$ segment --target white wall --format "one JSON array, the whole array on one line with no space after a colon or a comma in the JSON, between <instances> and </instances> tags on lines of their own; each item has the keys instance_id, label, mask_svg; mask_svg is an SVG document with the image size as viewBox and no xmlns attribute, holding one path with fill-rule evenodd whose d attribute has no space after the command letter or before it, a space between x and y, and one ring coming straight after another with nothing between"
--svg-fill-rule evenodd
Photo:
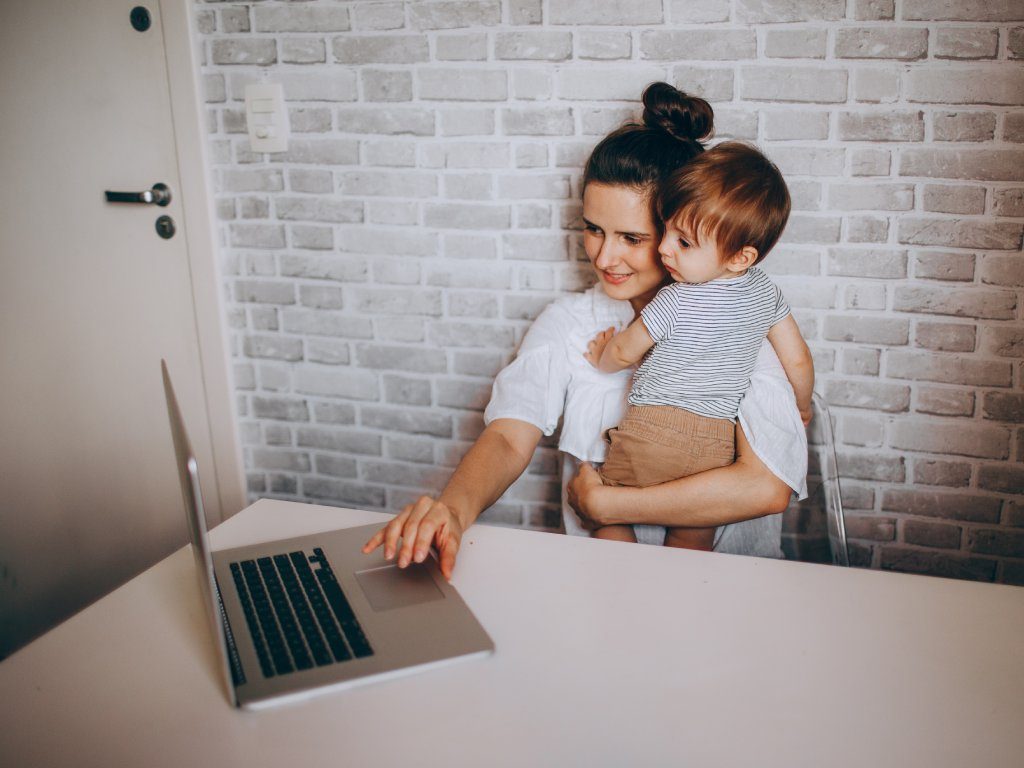
<instances>
[{"instance_id":1,"label":"white wall","mask_svg":"<svg viewBox=\"0 0 1024 768\"><path fill-rule=\"evenodd\" d=\"M755 141L781 166L791 186L796 209L781 245L764 264L781 284L815 353L820 388L835 409L854 558L860 565L1024 584L1024 429L1021 237L1024 226L1024 4L1008 0L734 0L314 2L196 3L196 20L204 48L210 140L216 171L239 406L251 493L396 510L419 492L438 489L479 429L493 374L509 359L529 322L552 297L590 284L578 241L579 168L595 141L635 111L642 86L660 78L711 100L716 110L719 136ZM242 87L263 75L284 85L295 136L287 155L254 155L246 148ZM545 528L557 519L556 457L549 444L488 519ZM792 514L788 532L799 532L802 518Z\"/></svg>"}]
</instances>

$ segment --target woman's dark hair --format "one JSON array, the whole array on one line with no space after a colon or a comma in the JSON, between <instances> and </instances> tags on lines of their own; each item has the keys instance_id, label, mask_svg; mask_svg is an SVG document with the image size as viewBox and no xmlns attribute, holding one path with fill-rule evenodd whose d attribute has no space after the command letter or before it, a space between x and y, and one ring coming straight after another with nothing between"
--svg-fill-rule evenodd
<instances>
[{"instance_id":1,"label":"woman's dark hair","mask_svg":"<svg viewBox=\"0 0 1024 768\"><path fill-rule=\"evenodd\" d=\"M661 181L704 150L702 140L710 137L713 131L713 111L708 101L687 94L663 82L656 82L646 88L642 97L644 109L641 123L628 123L608 135L593 150L584 169L584 187L590 183L622 185L640 190L646 195L653 195Z\"/></svg>"}]
</instances>

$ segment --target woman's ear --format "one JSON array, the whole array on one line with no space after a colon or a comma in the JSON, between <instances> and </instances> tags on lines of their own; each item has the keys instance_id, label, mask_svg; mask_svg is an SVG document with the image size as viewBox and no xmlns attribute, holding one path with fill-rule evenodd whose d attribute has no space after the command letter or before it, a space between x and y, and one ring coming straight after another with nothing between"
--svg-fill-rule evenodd
<instances>
[{"instance_id":1,"label":"woman's ear","mask_svg":"<svg viewBox=\"0 0 1024 768\"><path fill-rule=\"evenodd\" d=\"M757 249L752 246L744 246L727 260L726 266L730 271L737 272L742 272L750 268L757 260L759 255Z\"/></svg>"}]
</instances>

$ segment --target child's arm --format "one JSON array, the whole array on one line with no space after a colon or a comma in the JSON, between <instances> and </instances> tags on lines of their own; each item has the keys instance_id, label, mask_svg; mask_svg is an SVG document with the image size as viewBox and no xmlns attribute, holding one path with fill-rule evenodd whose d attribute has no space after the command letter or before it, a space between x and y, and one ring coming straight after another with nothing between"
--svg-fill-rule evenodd
<instances>
[{"instance_id":1,"label":"child's arm","mask_svg":"<svg viewBox=\"0 0 1024 768\"><path fill-rule=\"evenodd\" d=\"M622 370L637 363L655 343L640 318L636 318L624 331L617 334L610 328L600 333L589 343L585 358L602 372L610 373Z\"/></svg>"},{"instance_id":2,"label":"child's arm","mask_svg":"<svg viewBox=\"0 0 1024 768\"><path fill-rule=\"evenodd\" d=\"M813 361L809 350L792 315L788 315L769 329L767 337L776 352L794 391L799 412L805 425L810 422L812 414L811 400L814 381Z\"/></svg>"}]
</instances>

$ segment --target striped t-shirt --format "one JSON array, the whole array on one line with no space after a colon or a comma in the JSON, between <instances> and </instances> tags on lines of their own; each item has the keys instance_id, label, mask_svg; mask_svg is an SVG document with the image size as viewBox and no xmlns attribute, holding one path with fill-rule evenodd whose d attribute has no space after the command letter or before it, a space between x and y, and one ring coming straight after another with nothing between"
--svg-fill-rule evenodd
<instances>
[{"instance_id":1,"label":"striped t-shirt","mask_svg":"<svg viewBox=\"0 0 1024 768\"><path fill-rule=\"evenodd\" d=\"M748 387L760 347L769 329L788 315L790 310L778 287L756 266L740 277L719 279L701 284L674 283L663 288L641 312L641 318L655 344L636 372L628 402L634 405L671 405L708 417L734 420L741 400Z\"/></svg>"}]
</instances>

